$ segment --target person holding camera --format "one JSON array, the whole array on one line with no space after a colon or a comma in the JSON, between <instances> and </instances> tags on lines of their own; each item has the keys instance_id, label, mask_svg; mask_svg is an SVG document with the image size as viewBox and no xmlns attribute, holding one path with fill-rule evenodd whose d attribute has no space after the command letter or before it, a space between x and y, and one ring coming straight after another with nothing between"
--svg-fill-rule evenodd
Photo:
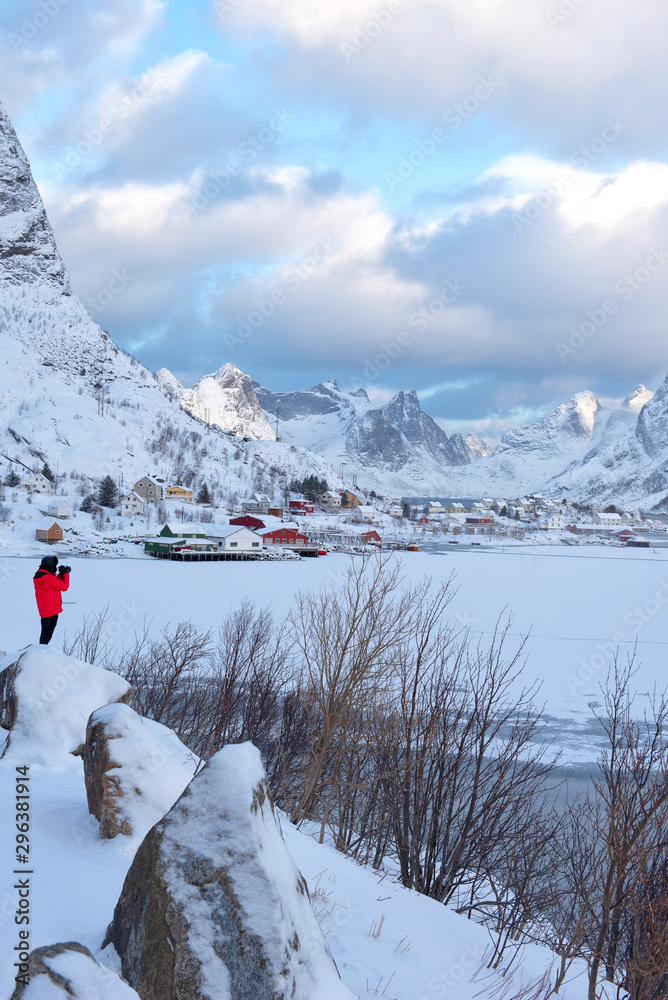
<instances>
[{"instance_id":1,"label":"person holding camera","mask_svg":"<svg viewBox=\"0 0 668 1000\"><path fill-rule=\"evenodd\" d=\"M63 611L61 593L68 590L71 567L62 565L56 574L59 559L55 556L46 556L42 559L39 570L33 577L38 611L41 618L41 631L39 643L45 645L49 643L52 637L58 621L58 615Z\"/></svg>"}]
</instances>

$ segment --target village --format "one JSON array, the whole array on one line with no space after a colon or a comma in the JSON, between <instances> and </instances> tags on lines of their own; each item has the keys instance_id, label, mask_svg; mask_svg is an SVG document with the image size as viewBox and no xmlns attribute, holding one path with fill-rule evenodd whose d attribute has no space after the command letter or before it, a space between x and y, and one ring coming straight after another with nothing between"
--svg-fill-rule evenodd
<instances>
[{"instance_id":1,"label":"village","mask_svg":"<svg viewBox=\"0 0 668 1000\"><path fill-rule=\"evenodd\" d=\"M377 549L442 552L452 545L476 549L534 544L608 545L646 548L667 543L668 515L616 509L615 505L584 505L554 500L535 494L520 498L470 498L384 497L358 490L306 492L284 489L280 501L258 492L236 504L216 504L204 482L196 491L153 474L146 474L129 489L121 489L108 475L92 493L90 481L77 483L77 494L67 493L68 480L57 481L47 466L22 480L10 473L4 484L0 520L9 533L0 538L0 547L8 554L15 548L10 535L22 537L28 550L54 544L74 555L146 556L177 561L223 561L316 558L334 551L360 555Z\"/></svg>"}]
</instances>

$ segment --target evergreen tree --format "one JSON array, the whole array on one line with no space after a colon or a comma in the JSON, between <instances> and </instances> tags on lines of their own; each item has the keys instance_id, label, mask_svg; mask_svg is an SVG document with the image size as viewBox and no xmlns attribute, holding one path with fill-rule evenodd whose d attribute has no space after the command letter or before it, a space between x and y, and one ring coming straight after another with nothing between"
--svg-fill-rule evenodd
<instances>
[{"instance_id":1,"label":"evergreen tree","mask_svg":"<svg viewBox=\"0 0 668 1000\"><path fill-rule=\"evenodd\" d=\"M12 468L7 477L5 481L6 485L11 487L15 487L19 485L21 481L15 470Z\"/></svg>"},{"instance_id":2,"label":"evergreen tree","mask_svg":"<svg viewBox=\"0 0 668 1000\"><path fill-rule=\"evenodd\" d=\"M115 481L110 475L106 475L101 481L98 488L97 503L103 507L113 508L117 505L118 491Z\"/></svg>"},{"instance_id":3,"label":"evergreen tree","mask_svg":"<svg viewBox=\"0 0 668 1000\"><path fill-rule=\"evenodd\" d=\"M89 494L84 497L80 506L79 510L83 512L90 513L92 512L95 506L95 497L91 494Z\"/></svg>"},{"instance_id":4,"label":"evergreen tree","mask_svg":"<svg viewBox=\"0 0 668 1000\"><path fill-rule=\"evenodd\" d=\"M197 504L212 504L212 497L210 492L206 483L203 483L197 495L196 500Z\"/></svg>"},{"instance_id":5,"label":"evergreen tree","mask_svg":"<svg viewBox=\"0 0 668 1000\"><path fill-rule=\"evenodd\" d=\"M41 471L44 477L51 482L54 482L55 477L49 465L45 462Z\"/></svg>"},{"instance_id":6,"label":"evergreen tree","mask_svg":"<svg viewBox=\"0 0 668 1000\"><path fill-rule=\"evenodd\" d=\"M404 502L402 505L402 517L405 519L410 519L411 515L411 509L409 503Z\"/></svg>"}]
</instances>

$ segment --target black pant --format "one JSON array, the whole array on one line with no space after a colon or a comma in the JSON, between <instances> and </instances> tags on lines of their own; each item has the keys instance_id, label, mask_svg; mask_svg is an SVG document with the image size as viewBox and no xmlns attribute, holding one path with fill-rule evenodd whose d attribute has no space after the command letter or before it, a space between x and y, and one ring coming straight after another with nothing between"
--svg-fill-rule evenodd
<instances>
[{"instance_id":1,"label":"black pant","mask_svg":"<svg viewBox=\"0 0 668 1000\"><path fill-rule=\"evenodd\" d=\"M58 621L58 614L55 615L41 618L41 627L40 644L49 644Z\"/></svg>"}]
</instances>

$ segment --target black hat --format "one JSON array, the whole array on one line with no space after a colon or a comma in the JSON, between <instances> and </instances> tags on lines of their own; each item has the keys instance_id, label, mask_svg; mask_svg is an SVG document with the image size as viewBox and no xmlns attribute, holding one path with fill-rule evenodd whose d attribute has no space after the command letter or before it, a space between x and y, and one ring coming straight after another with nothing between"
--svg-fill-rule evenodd
<instances>
[{"instance_id":1,"label":"black hat","mask_svg":"<svg viewBox=\"0 0 668 1000\"><path fill-rule=\"evenodd\" d=\"M42 558L40 566L40 569L44 569L55 574L58 563L58 559L55 555L50 555Z\"/></svg>"}]
</instances>

